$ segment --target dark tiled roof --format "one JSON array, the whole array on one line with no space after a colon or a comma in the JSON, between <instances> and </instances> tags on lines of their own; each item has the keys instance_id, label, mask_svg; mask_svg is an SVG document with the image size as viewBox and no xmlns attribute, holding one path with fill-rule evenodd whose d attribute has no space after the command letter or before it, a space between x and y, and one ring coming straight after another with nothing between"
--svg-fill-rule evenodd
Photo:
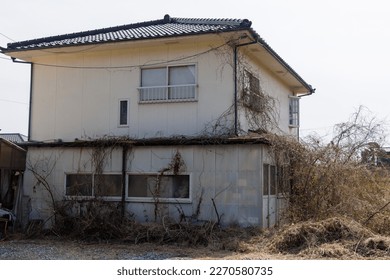
<instances>
[{"instance_id":1,"label":"dark tiled roof","mask_svg":"<svg viewBox=\"0 0 390 280\"><path fill-rule=\"evenodd\" d=\"M19 133L1 133L0 136L0 138L4 139L10 142L12 142L17 144L22 143L28 140L26 136Z\"/></svg>"},{"instance_id":2,"label":"dark tiled roof","mask_svg":"<svg viewBox=\"0 0 390 280\"><path fill-rule=\"evenodd\" d=\"M314 89L308 84L279 56L251 27L251 21L244 19L212 19L180 18L171 17L166 14L163 19L137 23L101 29L49 37L18 42L8 44L6 49L0 49L3 53L41 49L93 44L110 43L114 42L161 38L191 35L195 35L226 32L233 31L245 30L249 31L257 42L261 44L278 62L286 67L291 74L305 86L310 93L314 93Z\"/></svg>"},{"instance_id":3,"label":"dark tiled roof","mask_svg":"<svg viewBox=\"0 0 390 280\"><path fill-rule=\"evenodd\" d=\"M7 52L35 49L70 46L101 43L156 38L177 36L201 34L224 32L246 29L250 29L251 22L246 19L242 20L238 19L200 19L178 18L172 18L167 14L164 19L138 23L114 27L75 33L24 41L7 44L7 49L2 51Z\"/></svg>"}]
</instances>

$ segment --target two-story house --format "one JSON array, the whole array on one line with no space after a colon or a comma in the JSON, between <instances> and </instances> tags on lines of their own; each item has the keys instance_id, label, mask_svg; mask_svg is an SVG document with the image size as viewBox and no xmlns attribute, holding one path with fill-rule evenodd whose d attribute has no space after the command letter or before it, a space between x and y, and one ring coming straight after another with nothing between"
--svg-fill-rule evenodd
<instances>
[{"instance_id":1,"label":"two-story house","mask_svg":"<svg viewBox=\"0 0 390 280\"><path fill-rule=\"evenodd\" d=\"M160 220L164 217L175 219L185 216L203 220L220 220L221 224L259 225L266 227L275 224L278 211L277 170L269 150L269 143L261 135L266 132L298 137L299 123L299 97L315 92L251 27L250 20L174 18L166 15L163 19L115 27L11 43L2 52L18 62L31 64L31 92L28 143L23 146L27 149L27 167L24 179L24 195L31 203L30 219L47 219L52 216L52 200L75 200L82 209L82 202L97 197L117 203L125 213L132 213L138 221Z\"/></svg>"}]
</instances>

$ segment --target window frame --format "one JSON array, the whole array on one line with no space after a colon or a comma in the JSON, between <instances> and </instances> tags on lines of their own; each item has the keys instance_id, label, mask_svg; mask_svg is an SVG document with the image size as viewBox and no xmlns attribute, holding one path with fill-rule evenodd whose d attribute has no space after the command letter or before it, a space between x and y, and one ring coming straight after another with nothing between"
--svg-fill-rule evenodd
<instances>
[{"instance_id":1,"label":"window frame","mask_svg":"<svg viewBox=\"0 0 390 280\"><path fill-rule=\"evenodd\" d=\"M89 198L93 197L93 192L94 194L93 187L93 174L88 172L65 172L64 189L64 191L65 197L70 198ZM91 176L91 195L79 195L67 194L67 187L68 179L68 175L86 175Z\"/></svg>"},{"instance_id":2,"label":"window frame","mask_svg":"<svg viewBox=\"0 0 390 280\"><path fill-rule=\"evenodd\" d=\"M278 176L278 169L276 165L267 163L263 163L263 176L262 180L263 190L262 195L265 196L277 196L279 191L278 186L279 179Z\"/></svg>"},{"instance_id":3,"label":"window frame","mask_svg":"<svg viewBox=\"0 0 390 280\"><path fill-rule=\"evenodd\" d=\"M190 173L186 173L174 174L171 172L167 172L162 175L158 173L154 172L146 172L138 173L134 172L130 172L126 174L126 201L132 202L155 203L157 199L154 197L133 197L129 196L130 179L128 178L131 176L156 176L176 176L174 175L181 176L188 176L188 198L168 198L160 197L159 196L158 201L162 203L186 203L184 204L192 203L192 176Z\"/></svg>"},{"instance_id":4,"label":"window frame","mask_svg":"<svg viewBox=\"0 0 390 280\"><path fill-rule=\"evenodd\" d=\"M118 102L118 127L129 127L129 123L130 117L129 119L130 113L130 103L129 99L119 99ZM127 103L126 107L127 111L126 116L126 124L121 124L122 108L121 104L122 102L126 102Z\"/></svg>"},{"instance_id":5,"label":"window frame","mask_svg":"<svg viewBox=\"0 0 390 280\"><path fill-rule=\"evenodd\" d=\"M187 102L198 102L198 67L197 63L187 63L185 64L173 64L160 66L146 67L140 67L140 86L137 88L139 92L138 96L138 100L139 104L156 103L164 103ZM174 85L170 84L170 73L169 69L174 68L182 67L186 67L193 66L194 68L194 84L184 84ZM143 86L142 82L143 76L143 70L149 70L152 69L165 69L165 84L156 86ZM189 87L193 87L194 95L192 98L170 98L170 89L177 87L178 86ZM142 94L142 90L149 89L154 89L162 88L166 91L164 99L156 99L142 100L141 96Z\"/></svg>"},{"instance_id":6,"label":"window frame","mask_svg":"<svg viewBox=\"0 0 390 280\"><path fill-rule=\"evenodd\" d=\"M245 94L250 95L260 95L261 93L260 79L252 72L250 70L246 69L244 69L244 78L243 82L244 84L243 86Z\"/></svg>"},{"instance_id":7,"label":"window frame","mask_svg":"<svg viewBox=\"0 0 390 280\"><path fill-rule=\"evenodd\" d=\"M259 76L254 74L254 73L247 69L244 69L241 100L244 106L252 110L257 113L265 111L264 104L264 93L261 86L261 82Z\"/></svg>"},{"instance_id":8,"label":"window frame","mask_svg":"<svg viewBox=\"0 0 390 280\"><path fill-rule=\"evenodd\" d=\"M299 103L300 97L292 95L290 95L289 98L289 105L288 103L289 109L289 118L288 123L290 128L299 128L300 124L300 101Z\"/></svg>"},{"instance_id":9,"label":"window frame","mask_svg":"<svg viewBox=\"0 0 390 280\"><path fill-rule=\"evenodd\" d=\"M108 200L117 200L118 198L121 199L122 195L122 187L123 189L122 176L124 176L120 173L114 172L106 172L108 173L97 174L95 173L93 177L93 192L95 197L99 197ZM120 187L119 189L120 191L118 195L96 195L96 189L97 187L95 181L96 183L96 177L99 176L119 176L120 178Z\"/></svg>"},{"instance_id":10,"label":"window frame","mask_svg":"<svg viewBox=\"0 0 390 280\"><path fill-rule=\"evenodd\" d=\"M95 177L101 175L114 175L122 177L122 173L116 172L107 172L100 174L89 172L65 172L64 189L65 198L67 199L88 200L98 197L103 199L107 201L120 201L122 198L122 192L117 196L96 195L95 184ZM67 177L69 175L90 175L91 177L92 194L90 195L70 195L66 193ZM122 190L122 186L121 184L121 188Z\"/></svg>"}]
</instances>

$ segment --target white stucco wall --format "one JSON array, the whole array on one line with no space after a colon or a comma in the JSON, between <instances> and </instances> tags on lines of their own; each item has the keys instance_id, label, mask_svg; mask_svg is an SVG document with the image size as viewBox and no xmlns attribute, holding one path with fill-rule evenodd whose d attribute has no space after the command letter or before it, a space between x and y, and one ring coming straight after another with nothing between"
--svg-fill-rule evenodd
<instances>
[{"instance_id":1,"label":"white stucco wall","mask_svg":"<svg viewBox=\"0 0 390 280\"><path fill-rule=\"evenodd\" d=\"M33 90L31 124L31 140L42 140L61 139L65 141L71 141L77 138L99 138L107 135L112 136L120 136L124 135L136 138L146 138L176 135L197 135L203 132L205 127L230 107L233 101L233 90L232 71L231 67L218 68L222 64L215 52L206 52L214 45L220 45L222 41L212 42L200 42L194 39L188 42L173 44L156 44L152 46L134 46L127 44L123 48L110 50L95 50L63 54L48 54L35 58L35 63L33 67ZM158 65L178 65L195 64L198 84L198 100L194 102L184 102L145 104L138 104L138 89L140 85L141 69L143 65ZM119 105L119 99L129 99L130 105L129 127L118 127ZM55 67L47 65L58 65L67 67ZM193 57L197 52L201 55Z\"/></svg>"},{"instance_id":2,"label":"white stucco wall","mask_svg":"<svg viewBox=\"0 0 390 280\"><path fill-rule=\"evenodd\" d=\"M232 109L234 97L233 66L233 49L226 46L212 50L225 42L219 37L208 36L168 42L155 40L142 43L125 43L84 48L66 52L43 52L32 58L34 64L33 68L31 122L31 140L48 141L55 139L70 141L76 139L100 138L104 136L128 136L132 138L141 138L164 137L175 135L193 136L213 132L212 127L221 116L225 116L221 123L226 127L233 128L234 122L234 113ZM185 65L196 64L198 100L194 102L181 102L146 104L139 104L137 88L140 86L141 68L147 66ZM280 80L257 61L247 56L245 62L258 76L267 93L271 95L277 100L278 124L283 133L293 133L288 127L288 95L292 93ZM129 125L125 127L118 127L119 109L119 102L122 98L130 102ZM239 112L240 130L246 131L249 127L242 113Z\"/></svg>"}]
</instances>

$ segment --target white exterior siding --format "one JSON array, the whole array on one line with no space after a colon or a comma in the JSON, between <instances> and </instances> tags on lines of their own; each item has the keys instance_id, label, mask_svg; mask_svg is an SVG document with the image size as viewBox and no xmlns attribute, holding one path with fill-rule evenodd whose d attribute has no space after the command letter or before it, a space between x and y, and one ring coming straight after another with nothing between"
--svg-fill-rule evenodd
<instances>
[{"instance_id":1,"label":"white exterior siding","mask_svg":"<svg viewBox=\"0 0 390 280\"><path fill-rule=\"evenodd\" d=\"M127 136L134 138L168 137L174 135L193 136L213 132L212 126L225 112L230 111L221 124L232 131L234 124L234 114L232 110L234 100L233 55L233 50L226 47L210 52L211 45L220 46L222 41L204 43L191 41L186 43L168 44L159 44L155 46L142 47L125 44L120 48L108 51L97 48L90 51L64 54L52 54L34 58L35 62L33 73L33 91L30 139L41 141L56 139L67 141L77 139L99 138L105 136ZM150 103L140 104L138 100L142 65L164 66L169 65L196 65L197 100L193 102ZM292 93L280 80L259 64L245 62L253 73L259 77L262 86L276 101L278 115L277 124L283 133L291 133L288 124L288 95ZM124 127L118 126L118 102L122 99L129 99L129 125ZM242 112L239 112L239 131L246 131L250 128ZM241 84L237 87L240 92ZM46 65L60 65L55 67Z\"/></svg>"},{"instance_id":2,"label":"white exterior siding","mask_svg":"<svg viewBox=\"0 0 390 280\"><path fill-rule=\"evenodd\" d=\"M201 53L209 50L210 46L206 44L191 43L193 44L161 45L154 47L107 51L91 53L61 54L36 58L33 73L33 87L31 140L38 140L62 139L64 141L72 141L76 138L98 138L106 135L113 136L121 136L125 135L134 138L148 138L160 136L183 135L198 135L204 131L206 125L214 121L233 104L233 76L231 67L216 69L215 65L221 64L214 52L206 53L188 60L180 60L181 57L191 56L195 53ZM160 63L164 65L180 65L195 64L198 84L198 102L182 102L147 104L138 104L138 89L140 85L141 65ZM119 99L129 99L130 104L129 121L129 127L118 127L118 103ZM71 66L76 68L50 67L45 65ZM109 68L133 65L129 68ZM103 69L96 69L91 67L103 67ZM82 70L78 67L87 67Z\"/></svg>"},{"instance_id":3,"label":"white exterior siding","mask_svg":"<svg viewBox=\"0 0 390 280\"><path fill-rule=\"evenodd\" d=\"M190 200L180 204L187 217L195 213L201 194L202 197L200 220L217 220L216 213L212 201L214 199L216 207L224 225L237 223L243 226L254 225L263 225L263 206L261 165L263 165L266 146L260 144L250 145L242 144L238 145L184 146L146 147L134 146L129 149L126 174L157 174L164 168L168 166L176 152L179 152L186 166L178 174L188 174L190 178ZM95 148L48 148L44 150L30 147L28 155L28 162L34 162L37 171L48 170L53 168L47 181L52 189L56 199L60 201L66 198L65 191L66 173L94 173L91 156ZM46 219L52 215L49 194L41 185L37 184L31 172L27 170L25 174L25 181L35 185L25 185L24 194L31 197L31 206L30 219ZM133 213L138 221L154 221L154 202L140 200L136 201L126 196L126 209L129 213ZM106 149L106 153L103 174L122 174L122 151L120 147L113 149ZM173 200L168 203L161 203L160 213L178 220L177 202ZM120 197L108 199L120 202Z\"/></svg>"}]
</instances>

